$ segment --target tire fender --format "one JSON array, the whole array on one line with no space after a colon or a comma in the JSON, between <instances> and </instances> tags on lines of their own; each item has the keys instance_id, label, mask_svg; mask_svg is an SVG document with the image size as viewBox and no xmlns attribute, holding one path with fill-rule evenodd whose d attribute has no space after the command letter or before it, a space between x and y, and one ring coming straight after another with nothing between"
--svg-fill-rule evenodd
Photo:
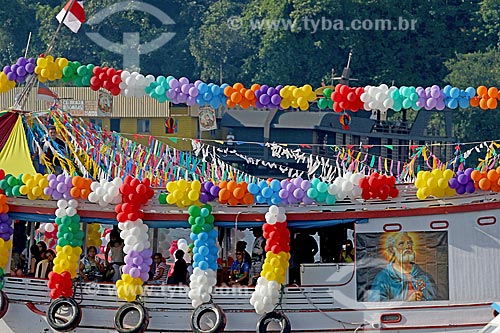
<instances>
[{"instance_id":1,"label":"tire fender","mask_svg":"<svg viewBox=\"0 0 500 333\"><path fill-rule=\"evenodd\" d=\"M0 319L4 317L4 316L8 310L9 304L9 300L5 292L1 291L0 292Z\"/></svg>"},{"instance_id":2,"label":"tire fender","mask_svg":"<svg viewBox=\"0 0 500 333\"><path fill-rule=\"evenodd\" d=\"M287 333L291 332L291 325L289 320L282 312L274 311L268 313L261 317L257 324L256 331L258 333L266 333L268 332L267 328L270 323L274 321L279 323L281 327L280 333Z\"/></svg>"},{"instance_id":3,"label":"tire fender","mask_svg":"<svg viewBox=\"0 0 500 333\"><path fill-rule=\"evenodd\" d=\"M46 317L48 323L51 328L59 332L67 332L73 330L78 327L82 317L82 313L80 305L72 298L59 298L53 301L52 301L47 311ZM71 310L71 313L69 317L62 317L58 315L58 311L63 308Z\"/></svg>"},{"instance_id":4,"label":"tire fender","mask_svg":"<svg viewBox=\"0 0 500 333\"><path fill-rule=\"evenodd\" d=\"M194 333L216 333L223 332L225 328L226 324L226 317L224 312L221 307L214 303L203 303L193 310L191 317L191 328ZM206 329L202 329L200 326L200 322L204 314L208 313L210 312L214 313L216 318L213 327Z\"/></svg>"},{"instance_id":5,"label":"tire fender","mask_svg":"<svg viewBox=\"0 0 500 333\"><path fill-rule=\"evenodd\" d=\"M147 328L149 324L149 316L147 311L145 307L141 303L137 302L131 302L125 304L120 307L115 315L114 320L114 325L117 332L122 333L143 333ZM124 320L127 314L132 311L137 311L139 314L139 319L137 323L132 327L125 327Z\"/></svg>"}]
</instances>

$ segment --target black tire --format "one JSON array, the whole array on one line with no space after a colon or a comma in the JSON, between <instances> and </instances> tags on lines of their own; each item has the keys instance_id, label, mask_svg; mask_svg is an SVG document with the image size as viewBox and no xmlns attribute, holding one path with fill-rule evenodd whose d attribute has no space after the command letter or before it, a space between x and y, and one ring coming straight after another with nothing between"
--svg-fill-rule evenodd
<instances>
[{"instance_id":1,"label":"black tire","mask_svg":"<svg viewBox=\"0 0 500 333\"><path fill-rule=\"evenodd\" d=\"M7 295L4 293L6 292L1 291L0 294L0 319L4 317L4 316L8 310L9 305L9 301Z\"/></svg>"},{"instance_id":2,"label":"black tire","mask_svg":"<svg viewBox=\"0 0 500 333\"><path fill-rule=\"evenodd\" d=\"M67 332L73 330L78 327L82 317L82 312L80 307L78 303L72 298L59 298L51 302L46 315L49 326L53 329L59 332ZM70 310L71 312L69 316L61 316L59 312L60 309Z\"/></svg>"},{"instance_id":3,"label":"black tire","mask_svg":"<svg viewBox=\"0 0 500 333\"><path fill-rule=\"evenodd\" d=\"M203 303L193 310L191 317L191 328L194 333L216 333L223 332L225 328L226 324L226 317L224 312L221 307L214 303ZM202 317L206 314L212 312L215 316L215 321L212 327L205 329L201 328L200 324Z\"/></svg>"},{"instance_id":4,"label":"black tire","mask_svg":"<svg viewBox=\"0 0 500 333\"><path fill-rule=\"evenodd\" d=\"M114 320L114 325L117 332L122 333L140 333L144 332L147 328L149 323L149 316L145 307L141 304L137 302L132 302L124 304L120 307L115 315ZM124 322L126 315L133 311L137 311L139 315L139 318L137 323L131 327L126 326Z\"/></svg>"},{"instance_id":5,"label":"black tire","mask_svg":"<svg viewBox=\"0 0 500 333\"><path fill-rule=\"evenodd\" d=\"M280 333L287 333L291 332L291 325L289 319L281 312L275 311L268 313L261 317L257 324L256 331L258 333L268 333L267 328L270 323L274 321L279 323L281 327Z\"/></svg>"}]
</instances>

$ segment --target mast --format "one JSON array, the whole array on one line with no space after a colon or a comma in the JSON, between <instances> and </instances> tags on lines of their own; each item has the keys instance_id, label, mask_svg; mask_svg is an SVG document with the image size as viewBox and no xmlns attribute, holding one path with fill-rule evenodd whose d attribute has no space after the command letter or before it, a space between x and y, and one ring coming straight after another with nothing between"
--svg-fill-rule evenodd
<instances>
[{"instance_id":1,"label":"mast","mask_svg":"<svg viewBox=\"0 0 500 333\"><path fill-rule=\"evenodd\" d=\"M36 75L32 74L26 82L25 86L19 95L14 105L14 110L23 110L25 105L27 102L30 93L34 86L37 84L38 80ZM73 5L76 0L71 0L70 4L56 30L44 54L42 55L46 56L49 55L52 51L54 47L55 43L57 37L60 32L62 26Z\"/></svg>"},{"instance_id":2,"label":"mast","mask_svg":"<svg viewBox=\"0 0 500 333\"><path fill-rule=\"evenodd\" d=\"M350 49L348 57L347 65L346 66L343 70L342 75L339 77L334 77L331 79L338 80L339 80L339 83L345 85L349 86L350 81L358 81L358 79L352 78L350 78L351 71L350 66L351 61L353 52L352 53L352 49Z\"/></svg>"}]
</instances>

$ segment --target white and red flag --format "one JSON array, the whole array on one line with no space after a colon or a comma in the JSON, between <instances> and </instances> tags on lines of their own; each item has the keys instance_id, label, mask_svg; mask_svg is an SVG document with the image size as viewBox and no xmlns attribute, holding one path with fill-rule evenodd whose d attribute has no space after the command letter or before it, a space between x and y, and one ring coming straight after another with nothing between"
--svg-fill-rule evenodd
<instances>
[{"instance_id":1,"label":"white and red flag","mask_svg":"<svg viewBox=\"0 0 500 333\"><path fill-rule=\"evenodd\" d=\"M72 31L76 34L86 19L85 14L83 6L83 1L69 0L62 10L58 14L56 17L60 23L64 20L64 24Z\"/></svg>"}]
</instances>

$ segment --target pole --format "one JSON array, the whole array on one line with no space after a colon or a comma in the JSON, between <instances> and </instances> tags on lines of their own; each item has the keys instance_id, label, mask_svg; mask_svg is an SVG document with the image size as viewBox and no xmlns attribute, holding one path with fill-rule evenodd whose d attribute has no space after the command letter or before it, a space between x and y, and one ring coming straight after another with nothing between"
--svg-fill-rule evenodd
<instances>
[{"instance_id":1,"label":"pole","mask_svg":"<svg viewBox=\"0 0 500 333\"><path fill-rule=\"evenodd\" d=\"M28 52L31 39L32 33L33 32L29 32L28 40L27 43L25 52L24 57L27 58L27 56Z\"/></svg>"}]
</instances>

